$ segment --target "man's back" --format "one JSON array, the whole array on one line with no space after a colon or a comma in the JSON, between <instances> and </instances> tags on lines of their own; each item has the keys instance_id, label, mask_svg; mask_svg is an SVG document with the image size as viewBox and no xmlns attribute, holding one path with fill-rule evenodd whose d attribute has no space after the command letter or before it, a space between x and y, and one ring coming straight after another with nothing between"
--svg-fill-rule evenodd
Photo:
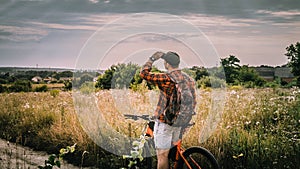
<instances>
[{"instance_id":1,"label":"man's back","mask_svg":"<svg viewBox=\"0 0 300 169\"><path fill-rule=\"evenodd\" d=\"M167 102L167 106L165 112L165 116L167 120L166 120L169 125L178 126L182 127L188 124L195 113L194 112L196 101L195 83L193 79L185 73L179 70L175 71L173 71L168 73L168 75L172 80L175 84L175 89L172 96L170 98Z\"/></svg>"}]
</instances>

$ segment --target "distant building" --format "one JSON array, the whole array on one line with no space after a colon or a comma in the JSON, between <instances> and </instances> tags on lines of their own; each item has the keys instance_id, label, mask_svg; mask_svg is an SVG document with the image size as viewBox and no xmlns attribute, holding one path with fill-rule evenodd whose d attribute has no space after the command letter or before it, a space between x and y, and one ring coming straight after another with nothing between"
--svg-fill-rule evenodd
<instances>
[{"instance_id":1,"label":"distant building","mask_svg":"<svg viewBox=\"0 0 300 169\"><path fill-rule=\"evenodd\" d=\"M275 68L275 74L274 72L275 77L280 77L282 81L288 82L288 83L292 81L294 77L294 76L291 72L291 68L287 67L277 67L279 68Z\"/></svg>"},{"instance_id":2,"label":"distant building","mask_svg":"<svg viewBox=\"0 0 300 169\"><path fill-rule=\"evenodd\" d=\"M260 76L267 81L273 81L274 79L275 74L275 70L274 69L276 68L270 67L254 67L254 69L258 72L259 76Z\"/></svg>"},{"instance_id":3,"label":"distant building","mask_svg":"<svg viewBox=\"0 0 300 169\"><path fill-rule=\"evenodd\" d=\"M39 83L44 81L43 80L40 76L36 76L32 78L31 81L35 83Z\"/></svg>"},{"instance_id":4,"label":"distant building","mask_svg":"<svg viewBox=\"0 0 300 169\"><path fill-rule=\"evenodd\" d=\"M58 80L52 77L46 77L48 78L44 78L43 81L47 83L56 82Z\"/></svg>"},{"instance_id":5,"label":"distant building","mask_svg":"<svg viewBox=\"0 0 300 169\"><path fill-rule=\"evenodd\" d=\"M60 77L59 80L62 81L72 81L73 79L73 77Z\"/></svg>"},{"instance_id":6,"label":"distant building","mask_svg":"<svg viewBox=\"0 0 300 169\"><path fill-rule=\"evenodd\" d=\"M253 68L258 72L259 76L260 76L267 81L272 81L277 77L281 78L281 80L289 83L290 82L293 80L294 76L291 72L291 69L288 67L255 67Z\"/></svg>"}]
</instances>

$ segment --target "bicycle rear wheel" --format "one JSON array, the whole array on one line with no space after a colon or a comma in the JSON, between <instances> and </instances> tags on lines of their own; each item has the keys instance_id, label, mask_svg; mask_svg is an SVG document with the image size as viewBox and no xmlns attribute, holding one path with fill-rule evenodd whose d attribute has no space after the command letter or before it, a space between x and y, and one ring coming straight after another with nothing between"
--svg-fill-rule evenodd
<instances>
[{"instance_id":1,"label":"bicycle rear wheel","mask_svg":"<svg viewBox=\"0 0 300 169\"><path fill-rule=\"evenodd\" d=\"M183 153L184 158L185 158L192 169L218 169L220 168L217 161L211 152L206 149L202 147L191 147L186 150ZM182 169L189 169L188 165L181 159L181 163Z\"/></svg>"}]
</instances>

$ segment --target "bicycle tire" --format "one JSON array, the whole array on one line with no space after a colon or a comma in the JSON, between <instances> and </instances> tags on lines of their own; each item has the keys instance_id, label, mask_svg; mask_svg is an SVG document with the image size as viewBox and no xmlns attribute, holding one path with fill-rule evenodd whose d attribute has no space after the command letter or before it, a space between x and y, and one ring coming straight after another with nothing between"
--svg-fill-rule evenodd
<instances>
[{"instance_id":1,"label":"bicycle tire","mask_svg":"<svg viewBox=\"0 0 300 169\"><path fill-rule=\"evenodd\" d=\"M183 156L188 162L192 169L220 169L219 165L216 159L210 151L202 147L191 147L189 148L183 152ZM185 169L189 169L189 168L185 162L184 163L183 159L180 159L179 164L179 168ZM196 165L195 163L196 161Z\"/></svg>"}]
</instances>

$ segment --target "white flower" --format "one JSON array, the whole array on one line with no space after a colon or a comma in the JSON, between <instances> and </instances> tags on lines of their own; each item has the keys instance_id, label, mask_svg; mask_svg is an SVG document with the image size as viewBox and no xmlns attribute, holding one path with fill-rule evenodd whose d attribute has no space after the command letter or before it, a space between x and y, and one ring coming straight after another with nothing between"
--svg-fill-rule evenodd
<instances>
[{"instance_id":1,"label":"white flower","mask_svg":"<svg viewBox=\"0 0 300 169\"><path fill-rule=\"evenodd\" d=\"M230 93L230 95L233 95L237 93L235 90L232 90Z\"/></svg>"},{"instance_id":2,"label":"white flower","mask_svg":"<svg viewBox=\"0 0 300 169\"><path fill-rule=\"evenodd\" d=\"M30 108L30 106L28 102L24 105L25 110L26 109Z\"/></svg>"},{"instance_id":3,"label":"white flower","mask_svg":"<svg viewBox=\"0 0 300 169\"><path fill-rule=\"evenodd\" d=\"M247 125L251 124L251 121L246 121L245 124Z\"/></svg>"}]
</instances>

